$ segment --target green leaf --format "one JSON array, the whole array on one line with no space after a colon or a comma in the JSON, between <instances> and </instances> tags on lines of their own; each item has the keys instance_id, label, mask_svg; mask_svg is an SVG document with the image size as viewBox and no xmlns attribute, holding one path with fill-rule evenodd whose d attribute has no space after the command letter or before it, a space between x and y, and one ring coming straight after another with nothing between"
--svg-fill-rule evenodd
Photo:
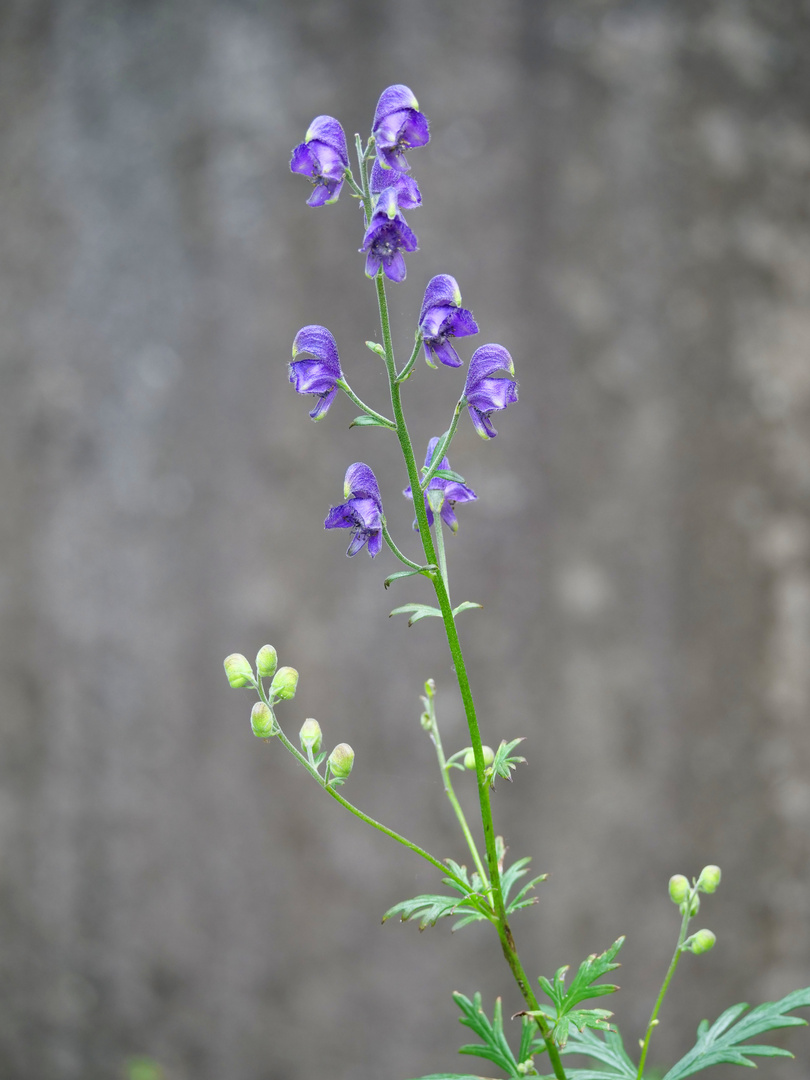
<instances>
[{"instance_id":1,"label":"green leaf","mask_svg":"<svg viewBox=\"0 0 810 1080\"><path fill-rule=\"evenodd\" d=\"M454 471L449 469L438 469L434 475L436 477L463 484L466 482L461 475ZM427 470L423 468L425 473Z\"/></svg>"},{"instance_id":2,"label":"green leaf","mask_svg":"<svg viewBox=\"0 0 810 1080\"><path fill-rule=\"evenodd\" d=\"M453 930L473 921L487 920L491 918L491 909L488 901L482 890L480 877L474 873L471 882L465 867L447 858L449 867L455 878L443 878L441 882L461 895L452 896L433 894L424 894L396 904L383 915L382 923L397 914L402 921L419 920L420 931L429 926L434 926L439 919L461 913L464 917L453 925Z\"/></svg>"},{"instance_id":3,"label":"green leaf","mask_svg":"<svg viewBox=\"0 0 810 1080\"><path fill-rule=\"evenodd\" d=\"M423 568L412 569L396 572L385 579L383 583L387 590L394 581L403 579L422 573Z\"/></svg>"},{"instance_id":4,"label":"green leaf","mask_svg":"<svg viewBox=\"0 0 810 1080\"><path fill-rule=\"evenodd\" d=\"M485 774L492 787L494 787L495 776L499 776L510 781L512 780L511 773L519 763L525 763L526 759L521 756L510 756L512 750L525 739L519 738L508 742L502 740L496 752L493 762L487 769Z\"/></svg>"},{"instance_id":5,"label":"green leaf","mask_svg":"<svg viewBox=\"0 0 810 1080\"><path fill-rule=\"evenodd\" d=\"M452 613L455 618L462 611L474 609L480 609L483 605L476 603L467 601L462 603L453 609Z\"/></svg>"},{"instance_id":6,"label":"green leaf","mask_svg":"<svg viewBox=\"0 0 810 1080\"><path fill-rule=\"evenodd\" d=\"M437 617L441 618L441 611L434 607L427 605L416 603L409 603L393 609L389 614L389 617L398 614L402 614L413 613L407 622L409 626L426 617Z\"/></svg>"},{"instance_id":7,"label":"green leaf","mask_svg":"<svg viewBox=\"0 0 810 1080\"><path fill-rule=\"evenodd\" d=\"M664 1080L680 1080L712 1065L726 1063L755 1067L752 1056L769 1057L793 1057L789 1052L779 1047L757 1044L742 1045L743 1041L771 1030L807 1024L806 1019L785 1015L796 1008L810 1007L810 987L795 991L776 1002L768 1002L758 1006L745 1015L748 1005L743 1003L730 1007L710 1026L705 1019L697 1028L697 1040L695 1046L665 1074Z\"/></svg>"},{"instance_id":8,"label":"green leaf","mask_svg":"<svg viewBox=\"0 0 810 1080\"><path fill-rule=\"evenodd\" d=\"M354 419L350 425L350 429L356 427L380 427L393 429L394 425L387 421L381 420L367 414L362 414Z\"/></svg>"},{"instance_id":9,"label":"green leaf","mask_svg":"<svg viewBox=\"0 0 810 1080\"><path fill-rule=\"evenodd\" d=\"M482 1077L478 1076L473 1076L469 1074L456 1074L442 1073L440 1074L432 1074L418 1078L416 1080L493 1080L493 1078Z\"/></svg>"},{"instance_id":10,"label":"green leaf","mask_svg":"<svg viewBox=\"0 0 810 1080\"><path fill-rule=\"evenodd\" d=\"M501 873L502 892L508 916L524 907L531 906L537 902L537 897L526 897L528 893L539 883L547 879L547 874L539 875L524 885L518 894L513 900L509 901L510 893L518 879L526 875L531 858L527 857L518 860Z\"/></svg>"},{"instance_id":11,"label":"green leaf","mask_svg":"<svg viewBox=\"0 0 810 1080\"><path fill-rule=\"evenodd\" d=\"M588 1029L581 1031L573 1030L569 1034L568 1044L560 1051L565 1055L576 1054L586 1055L608 1067L606 1068L572 1068L566 1065L566 1074L569 1080L636 1080L638 1070L625 1051L620 1034L614 1030L608 1031L603 1037ZM540 1040L536 1039L533 1048Z\"/></svg>"},{"instance_id":12,"label":"green leaf","mask_svg":"<svg viewBox=\"0 0 810 1080\"><path fill-rule=\"evenodd\" d=\"M559 968L555 974L553 983L543 976L539 978L541 989L554 1003L556 1015L549 1018L554 1019L553 1037L560 1047L564 1047L569 1037L569 1020L580 1026L573 1016L574 1007L581 1001L615 992L619 987L611 984L592 985L597 979L620 966L612 961L624 942L624 937L620 937L610 948L600 955L591 954L580 966L569 988L565 989L565 976L568 970L568 965ZM578 1010L584 1014L594 1014L597 1020L602 1010ZM588 1026L604 1026L587 1020L583 1023Z\"/></svg>"},{"instance_id":13,"label":"green leaf","mask_svg":"<svg viewBox=\"0 0 810 1080\"><path fill-rule=\"evenodd\" d=\"M493 1062L506 1072L510 1077L518 1076L518 1064L504 1035L501 997L496 998L491 1023L481 1007L481 993L475 993L473 1002L460 992L454 992L453 997L463 1014L459 1021L480 1037L483 1043L463 1045L458 1053L480 1057Z\"/></svg>"}]
</instances>

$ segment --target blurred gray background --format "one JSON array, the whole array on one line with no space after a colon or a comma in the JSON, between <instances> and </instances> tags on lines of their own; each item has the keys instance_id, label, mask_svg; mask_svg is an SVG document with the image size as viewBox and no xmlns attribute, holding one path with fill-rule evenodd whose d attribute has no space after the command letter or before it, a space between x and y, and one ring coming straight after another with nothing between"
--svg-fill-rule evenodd
<instances>
[{"instance_id":1,"label":"blurred gray background","mask_svg":"<svg viewBox=\"0 0 810 1080\"><path fill-rule=\"evenodd\" d=\"M438 884L433 872L327 800L276 745L257 742L249 730L250 693L228 690L221 658L271 642L301 672L300 692L279 714L292 735L307 715L358 752L348 796L440 856L464 857L419 718L420 683L433 675L448 752L467 743L440 625L386 618L391 606L428 595L425 581L381 589L393 557L345 559L346 537L321 528L350 461L365 460L378 472L393 535L416 555L395 441L383 430L347 430L356 409L343 399L317 427L286 380L292 337L307 322L330 326L355 389L384 408L381 367L361 342L376 335L374 290L362 275L360 215L353 200L311 211L308 184L288 172L289 153L319 112L367 134L379 92L395 81L410 84L433 125L431 145L410 155L425 205L408 215L421 244L391 297L395 337L404 360L427 279L452 272L482 329L461 351L497 340L516 358L521 402L495 418L500 437L485 446L464 419L450 461L479 493L450 544L453 597L485 604L459 622L488 743L521 735L529 765L495 792L496 823L512 850L553 875L513 927L529 972L549 974L628 933L614 1006L632 1049L644 1026L678 930L666 880L719 862L724 883L700 914L720 938L712 955L684 960L652 1048L652 1065L686 1050L699 1020L737 1001L761 1002L810 981L810 5L804 0L355 0L5 0L0 7L0 487L0 1076L9 1080L119 1080L130 1056L151 1055L171 1080L395 1079L467 1068L452 990L503 996L507 1014L521 1006L491 933L379 924L387 906ZM420 365L404 396L417 447L445 428L463 376ZM801 1029L786 1039L804 1062L765 1064L769 1078L807 1077L810 1037Z\"/></svg>"}]
</instances>

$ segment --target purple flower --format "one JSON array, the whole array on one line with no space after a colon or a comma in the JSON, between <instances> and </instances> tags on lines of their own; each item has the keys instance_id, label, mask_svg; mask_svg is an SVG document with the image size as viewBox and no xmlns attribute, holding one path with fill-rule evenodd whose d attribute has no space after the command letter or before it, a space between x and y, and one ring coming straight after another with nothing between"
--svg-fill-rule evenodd
<instances>
[{"instance_id":1,"label":"purple flower","mask_svg":"<svg viewBox=\"0 0 810 1080\"><path fill-rule=\"evenodd\" d=\"M428 121L424 114L418 111L418 102L410 89L406 86L399 84L387 88L381 95L375 113L372 129L378 161L383 168L406 172L411 169L403 153L408 149L424 145L429 141Z\"/></svg>"},{"instance_id":2,"label":"purple flower","mask_svg":"<svg viewBox=\"0 0 810 1080\"><path fill-rule=\"evenodd\" d=\"M419 331L423 338L426 362L433 368L431 354L443 364L453 367L460 367L462 362L453 346L446 340L450 337L469 336L479 331L470 311L461 307L461 294L456 280L451 275L441 274L431 279L426 289L419 320Z\"/></svg>"},{"instance_id":3,"label":"purple flower","mask_svg":"<svg viewBox=\"0 0 810 1080\"><path fill-rule=\"evenodd\" d=\"M504 369L514 376L514 364L508 351L499 344L487 344L479 347L472 356L464 389L464 397L473 423L480 436L486 439L495 437L497 433L489 419L491 412L504 409L518 400L517 382L503 377L493 378L493 373Z\"/></svg>"},{"instance_id":4,"label":"purple flower","mask_svg":"<svg viewBox=\"0 0 810 1080\"><path fill-rule=\"evenodd\" d=\"M475 501L478 497L473 490L462 483L435 476L429 482L425 496L425 500L428 522L431 527L434 521L433 509L437 509L445 524L455 533L458 528L458 523L454 510L455 502ZM435 447L440 440L436 436L429 441L424 467L429 468ZM450 470L448 457L444 456L439 465L440 470ZM409 485L403 493L409 499L413 499L412 490Z\"/></svg>"},{"instance_id":5,"label":"purple flower","mask_svg":"<svg viewBox=\"0 0 810 1080\"><path fill-rule=\"evenodd\" d=\"M308 176L315 189L306 203L312 207L333 203L338 199L344 180L344 171L348 166L348 154L345 134L339 122L333 117L323 115L315 118L307 131L304 142L298 145L293 151L290 165L291 171Z\"/></svg>"},{"instance_id":6,"label":"purple flower","mask_svg":"<svg viewBox=\"0 0 810 1080\"><path fill-rule=\"evenodd\" d=\"M310 325L299 330L294 340L292 350L293 361L289 365L290 381L299 394L317 394L319 399L309 415L312 419L317 421L325 415L337 393L337 381L343 378L335 339L329 330L324 327L316 325ZM295 360L295 356L302 352L311 353L314 359Z\"/></svg>"},{"instance_id":7,"label":"purple flower","mask_svg":"<svg viewBox=\"0 0 810 1080\"><path fill-rule=\"evenodd\" d=\"M394 282L402 282L406 277L406 267L402 251L417 251L417 238L408 226L398 207L397 188L389 187L384 189L378 197L371 221L366 231L360 251L366 253L366 276L374 278L382 266L387 277Z\"/></svg>"},{"instance_id":8,"label":"purple flower","mask_svg":"<svg viewBox=\"0 0 810 1080\"><path fill-rule=\"evenodd\" d=\"M365 464L358 462L351 465L346 472L344 484L344 497L346 501L342 505L331 508L325 522L325 528L352 528L354 533L347 552L348 557L354 556L367 542L369 554L372 558L381 550L383 519L381 497L376 479L371 469Z\"/></svg>"},{"instance_id":9,"label":"purple flower","mask_svg":"<svg viewBox=\"0 0 810 1080\"><path fill-rule=\"evenodd\" d=\"M370 176L369 188L372 195L379 195L386 187L394 187L397 193L397 202L400 209L412 209L421 205L422 197L416 181L411 177L403 173L384 168L375 159Z\"/></svg>"}]
</instances>

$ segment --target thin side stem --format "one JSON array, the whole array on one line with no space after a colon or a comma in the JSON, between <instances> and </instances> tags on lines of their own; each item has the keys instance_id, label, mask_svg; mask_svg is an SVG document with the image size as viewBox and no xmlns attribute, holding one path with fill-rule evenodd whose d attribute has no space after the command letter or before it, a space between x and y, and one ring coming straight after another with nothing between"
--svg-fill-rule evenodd
<instances>
[{"instance_id":1,"label":"thin side stem","mask_svg":"<svg viewBox=\"0 0 810 1080\"><path fill-rule=\"evenodd\" d=\"M395 556L406 565L415 570L420 571L426 570L427 568L407 558L400 550L391 538L386 525L383 523L382 530L383 538Z\"/></svg>"},{"instance_id":2,"label":"thin side stem","mask_svg":"<svg viewBox=\"0 0 810 1080\"><path fill-rule=\"evenodd\" d=\"M345 379L338 379L337 384L346 396L367 415L375 419L380 425L392 430L396 430L396 426L393 421L382 415L370 407L359 398L353 391Z\"/></svg>"},{"instance_id":3,"label":"thin side stem","mask_svg":"<svg viewBox=\"0 0 810 1080\"><path fill-rule=\"evenodd\" d=\"M413 351L408 361L400 373L396 377L396 382L401 383L409 378L414 366L422 344L422 335L417 331L415 338L415 343Z\"/></svg>"},{"instance_id":4,"label":"thin side stem","mask_svg":"<svg viewBox=\"0 0 810 1080\"><path fill-rule=\"evenodd\" d=\"M437 452L435 452L433 462L427 471L423 476L420 485L423 491L426 490L432 478L439 469L441 461L446 454L456 431L461 410L466 399L462 396L456 406L451 424L440 446L436 448Z\"/></svg>"},{"instance_id":5,"label":"thin side stem","mask_svg":"<svg viewBox=\"0 0 810 1080\"><path fill-rule=\"evenodd\" d=\"M684 905L684 912L679 936L676 948L651 1014L646 1031L641 1053L637 1075L637 1080L642 1080L644 1067L652 1035L657 1023L658 1014L683 951L683 944L685 940L689 923L692 917L690 913L694 898L697 893L697 889L694 885Z\"/></svg>"}]
</instances>

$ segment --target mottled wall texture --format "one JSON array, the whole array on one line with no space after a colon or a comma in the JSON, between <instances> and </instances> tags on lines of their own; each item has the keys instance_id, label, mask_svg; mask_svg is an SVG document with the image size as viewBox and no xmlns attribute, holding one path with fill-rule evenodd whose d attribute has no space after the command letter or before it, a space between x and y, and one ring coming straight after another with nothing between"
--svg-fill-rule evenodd
<instances>
[{"instance_id":1,"label":"mottled wall texture","mask_svg":"<svg viewBox=\"0 0 810 1080\"><path fill-rule=\"evenodd\" d=\"M358 804L441 855L463 856L419 717L420 682L435 677L448 748L467 742L439 625L386 618L394 603L426 597L426 583L381 590L392 557L345 559L345 537L321 529L350 461L368 460L382 480L392 531L415 553L394 441L380 430L348 431L355 409L343 400L315 427L286 380L292 337L303 323L328 324L359 393L382 404L383 381L362 340L375 336L375 293L362 274L360 219L351 198L319 211L306 208L307 184L287 171L290 151L317 113L337 113L349 132L367 131L379 92L395 81L410 84L432 122L432 143L413 158L425 203L411 218L421 246L392 295L395 340L407 351L425 283L435 272L455 273L487 341L501 341L515 357L522 393L487 446L464 423L451 460L480 494L450 546L455 597L485 604L460 623L488 743L522 734L530 765L494 796L498 831L552 877L513 926L529 971L549 973L629 933L615 1007L631 1042L641 1034L677 932L666 879L719 862L724 886L703 908L720 941L711 956L685 960L654 1043L653 1064L685 1050L699 1020L737 1001L761 1002L810 981L810 3L790 0L4 0L0 15L0 1069L3 1080L118 1080L129 1056L152 1055L172 1080L377 1080L464 1069L452 989L520 1005L488 928L426 931L379 922L388 905L437 884L430 870L328 801L277 746L258 743L249 731L250 695L227 689L221 657L271 641L302 674L298 697L280 714L294 732L306 715L358 751L350 792ZM421 364L405 395L418 444L442 429L460 388L456 377ZM766 1069L781 1080L808 1076L810 1035L799 1029L786 1040L804 1059Z\"/></svg>"}]
</instances>

